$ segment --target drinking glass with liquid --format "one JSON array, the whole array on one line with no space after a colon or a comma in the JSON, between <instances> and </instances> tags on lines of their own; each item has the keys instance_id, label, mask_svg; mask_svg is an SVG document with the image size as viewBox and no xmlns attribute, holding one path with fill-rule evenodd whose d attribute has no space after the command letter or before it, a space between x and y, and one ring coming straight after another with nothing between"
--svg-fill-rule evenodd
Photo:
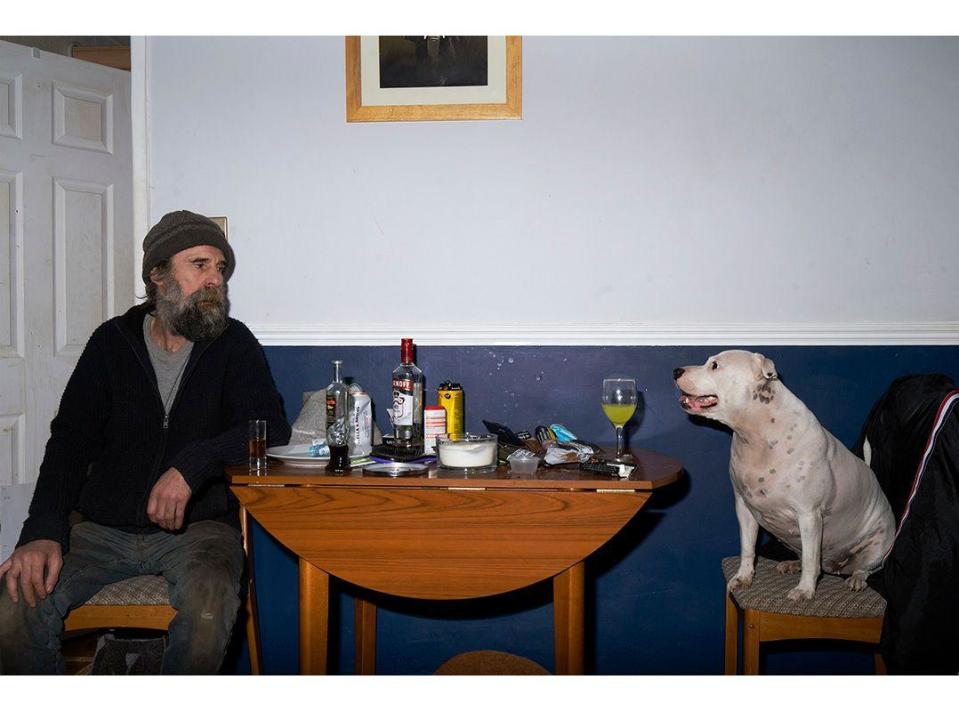
<instances>
[{"instance_id":1,"label":"drinking glass with liquid","mask_svg":"<svg viewBox=\"0 0 959 712\"><path fill-rule=\"evenodd\" d=\"M249 420L248 454L249 456L249 471L263 474L267 468L267 421L260 419Z\"/></svg>"},{"instance_id":2,"label":"drinking glass with liquid","mask_svg":"<svg viewBox=\"0 0 959 712\"><path fill-rule=\"evenodd\" d=\"M625 451L624 434L624 427L635 411L637 403L637 392L635 379L625 376L610 376L603 379L602 406L605 414L615 428L617 441L616 456L616 461L623 462L632 459Z\"/></svg>"}]
</instances>

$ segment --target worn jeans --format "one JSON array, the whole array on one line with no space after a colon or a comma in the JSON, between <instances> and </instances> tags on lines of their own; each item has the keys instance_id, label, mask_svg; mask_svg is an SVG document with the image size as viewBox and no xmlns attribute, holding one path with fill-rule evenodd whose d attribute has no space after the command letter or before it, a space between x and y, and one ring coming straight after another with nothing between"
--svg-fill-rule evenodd
<instances>
[{"instance_id":1,"label":"worn jeans","mask_svg":"<svg viewBox=\"0 0 959 712\"><path fill-rule=\"evenodd\" d=\"M239 531L221 522L203 521L191 524L182 532L174 534L163 531L145 535L128 533L90 522L83 522L72 527L69 547L55 590L32 609L21 596L17 604L10 600L5 580L0 583L0 674L18 674L63 673L65 667L60 644L64 618L71 609L83 604L103 586L132 576L161 573L167 580L171 604L177 612L168 629L168 644L164 655L162 671L166 674L215 674L222 663L239 606L240 581L244 560Z\"/></svg>"}]
</instances>

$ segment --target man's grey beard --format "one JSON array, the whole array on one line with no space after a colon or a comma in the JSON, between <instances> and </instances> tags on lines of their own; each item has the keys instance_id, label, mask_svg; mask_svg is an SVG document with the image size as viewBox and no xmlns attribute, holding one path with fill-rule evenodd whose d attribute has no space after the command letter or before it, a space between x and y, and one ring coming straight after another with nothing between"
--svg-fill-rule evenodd
<instances>
[{"instance_id":1,"label":"man's grey beard","mask_svg":"<svg viewBox=\"0 0 959 712\"><path fill-rule=\"evenodd\" d=\"M167 290L158 290L156 301L156 315L163 325L173 333L184 337L193 342L215 338L221 334L226 326L230 307L227 285L220 287L203 287L186 298L179 284L171 275L167 282Z\"/></svg>"}]
</instances>

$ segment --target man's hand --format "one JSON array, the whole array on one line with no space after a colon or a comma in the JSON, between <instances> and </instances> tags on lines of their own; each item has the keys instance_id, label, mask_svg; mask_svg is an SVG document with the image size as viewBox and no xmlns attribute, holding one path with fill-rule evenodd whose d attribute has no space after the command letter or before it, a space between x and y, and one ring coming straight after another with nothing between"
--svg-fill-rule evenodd
<instances>
[{"instance_id":1,"label":"man's hand","mask_svg":"<svg viewBox=\"0 0 959 712\"><path fill-rule=\"evenodd\" d=\"M172 531L180 529L183 523L184 513L186 505L193 492L177 468L170 468L161 476L151 490L148 502L147 513L150 520L165 529Z\"/></svg>"},{"instance_id":2,"label":"man's hand","mask_svg":"<svg viewBox=\"0 0 959 712\"><path fill-rule=\"evenodd\" d=\"M42 600L53 591L59 576L63 562L61 545L56 541L45 539L32 541L15 549L12 555L0 565L0 576L6 575L6 584L8 593L12 602L17 603L19 599L18 586L19 581L25 600L30 607L36 607L37 598Z\"/></svg>"}]
</instances>

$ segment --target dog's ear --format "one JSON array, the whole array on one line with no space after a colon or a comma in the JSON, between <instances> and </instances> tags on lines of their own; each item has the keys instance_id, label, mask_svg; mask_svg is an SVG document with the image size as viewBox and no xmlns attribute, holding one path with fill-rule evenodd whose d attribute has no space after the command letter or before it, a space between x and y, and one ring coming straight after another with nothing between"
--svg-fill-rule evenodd
<instances>
[{"instance_id":1,"label":"dog's ear","mask_svg":"<svg viewBox=\"0 0 959 712\"><path fill-rule=\"evenodd\" d=\"M778 374L773 360L759 353L754 353L754 372L758 380L773 380L778 378Z\"/></svg>"}]
</instances>

